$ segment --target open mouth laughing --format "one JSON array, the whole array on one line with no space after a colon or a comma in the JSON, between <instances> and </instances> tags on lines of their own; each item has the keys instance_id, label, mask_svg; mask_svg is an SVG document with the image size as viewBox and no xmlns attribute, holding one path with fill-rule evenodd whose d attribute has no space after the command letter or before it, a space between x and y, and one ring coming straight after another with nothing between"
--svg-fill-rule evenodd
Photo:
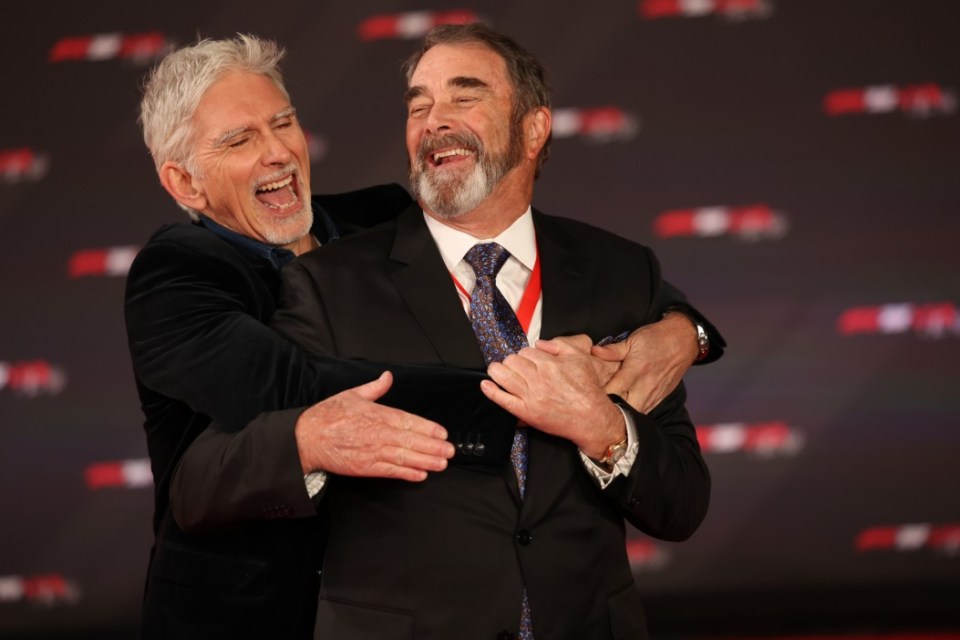
<instances>
[{"instance_id":1,"label":"open mouth laughing","mask_svg":"<svg viewBox=\"0 0 960 640\"><path fill-rule=\"evenodd\" d=\"M476 152L472 149L460 147L446 149L432 153L428 156L431 164L433 167L460 162L469 157L475 156Z\"/></svg>"},{"instance_id":2,"label":"open mouth laughing","mask_svg":"<svg viewBox=\"0 0 960 640\"><path fill-rule=\"evenodd\" d=\"M476 161L482 152L482 144L477 137L469 133L457 133L434 137L426 137L421 141L418 155L423 167L435 168L447 166L453 166L472 158Z\"/></svg>"},{"instance_id":3,"label":"open mouth laughing","mask_svg":"<svg viewBox=\"0 0 960 640\"><path fill-rule=\"evenodd\" d=\"M257 186L254 193L256 200L270 209L279 212L287 212L300 203L295 173L289 171L285 176L278 178L271 176L270 181Z\"/></svg>"}]
</instances>

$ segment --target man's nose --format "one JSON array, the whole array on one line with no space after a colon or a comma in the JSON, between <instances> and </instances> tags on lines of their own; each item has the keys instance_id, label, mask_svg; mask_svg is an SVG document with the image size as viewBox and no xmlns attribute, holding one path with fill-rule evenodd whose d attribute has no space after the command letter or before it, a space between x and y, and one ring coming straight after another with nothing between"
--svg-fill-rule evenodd
<instances>
[{"instance_id":1,"label":"man's nose","mask_svg":"<svg viewBox=\"0 0 960 640\"><path fill-rule=\"evenodd\" d=\"M453 115L451 107L443 103L438 102L432 106L429 113L425 124L428 133L444 133L452 128Z\"/></svg>"},{"instance_id":2,"label":"man's nose","mask_svg":"<svg viewBox=\"0 0 960 640\"><path fill-rule=\"evenodd\" d=\"M275 164L288 164L292 158L292 152L285 142L277 135L272 131L266 135L264 140L263 159L264 164L272 165Z\"/></svg>"}]
</instances>

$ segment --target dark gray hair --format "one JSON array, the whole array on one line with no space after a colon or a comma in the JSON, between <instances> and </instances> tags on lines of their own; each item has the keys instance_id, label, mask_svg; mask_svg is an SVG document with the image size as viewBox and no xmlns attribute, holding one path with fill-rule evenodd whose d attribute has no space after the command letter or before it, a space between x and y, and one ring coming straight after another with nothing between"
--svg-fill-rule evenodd
<instances>
[{"instance_id":1,"label":"dark gray hair","mask_svg":"<svg viewBox=\"0 0 960 640\"><path fill-rule=\"evenodd\" d=\"M421 47L404 62L402 68L408 85L416 68L424 54L432 47L441 44L457 45L462 44L480 44L487 47L503 59L514 88L513 119L516 124L526 115L538 107L550 107L550 90L543 65L528 51L511 38L495 31L480 22L461 25L442 25L434 28L427 34ZM536 172L538 177L542 166L549 154L549 146L552 137L551 133L539 154Z\"/></svg>"}]
</instances>

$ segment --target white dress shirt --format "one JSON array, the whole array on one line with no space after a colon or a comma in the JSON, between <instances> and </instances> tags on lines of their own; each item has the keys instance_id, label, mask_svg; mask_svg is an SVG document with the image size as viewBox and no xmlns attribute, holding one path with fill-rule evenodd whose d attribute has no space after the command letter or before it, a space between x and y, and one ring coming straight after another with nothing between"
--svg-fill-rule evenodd
<instances>
[{"instance_id":1,"label":"white dress shirt","mask_svg":"<svg viewBox=\"0 0 960 640\"><path fill-rule=\"evenodd\" d=\"M519 306L537 259L537 246L531 209L529 205L524 214L503 232L492 238L478 239L464 232L444 224L425 214L424 219L448 270L464 290L456 287L465 311L469 315L470 296L464 292L472 292L475 284L475 274L472 266L464 260L465 254L476 244L495 242L506 248L510 255L497 275L496 285L515 312ZM608 471L580 452L584 464L601 488L606 488L618 475L628 475L639 451L635 425L629 413L621 409L626 423L628 444L626 452L614 466L613 471ZM543 296L541 292L527 331L528 344L533 345L541 337Z\"/></svg>"}]
</instances>

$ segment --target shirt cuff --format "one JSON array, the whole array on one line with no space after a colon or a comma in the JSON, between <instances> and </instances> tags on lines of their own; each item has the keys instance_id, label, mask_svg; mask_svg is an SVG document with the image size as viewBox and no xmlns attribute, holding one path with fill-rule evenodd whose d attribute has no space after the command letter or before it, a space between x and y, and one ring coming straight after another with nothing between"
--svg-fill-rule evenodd
<instances>
[{"instance_id":1,"label":"shirt cuff","mask_svg":"<svg viewBox=\"0 0 960 640\"><path fill-rule=\"evenodd\" d=\"M616 477L628 475L638 455L639 449L636 427L632 415L617 404L624 418L627 434L627 448L625 453L615 464L613 470L609 471L598 465L581 451L580 456L587 470L597 483L601 489L605 489Z\"/></svg>"},{"instance_id":2,"label":"shirt cuff","mask_svg":"<svg viewBox=\"0 0 960 640\"><path fill-rule=\"evenodd\" d=\"M322 471L315 472L312 472L304 476L304 480L308 495L311 499L317 496L321 492L325 485L327 478L326 472Z\"/></svg>"}]
</instances>

